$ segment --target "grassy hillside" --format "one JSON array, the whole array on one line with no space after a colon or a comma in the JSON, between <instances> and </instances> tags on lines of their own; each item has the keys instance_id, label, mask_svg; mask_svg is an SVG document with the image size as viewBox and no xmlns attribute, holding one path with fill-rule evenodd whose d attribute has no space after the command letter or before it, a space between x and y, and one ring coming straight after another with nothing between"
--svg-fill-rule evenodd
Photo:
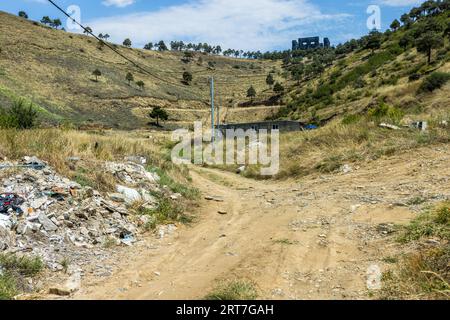
<instances>
[{"instance_id":1,"label":"grassy hillside","mask_svg":"<svg viewBox=\"0 0 450 320\"><path fill-rule=\"evenodd\" d=\"M377 108L387 108L388 112L404 115L404 123L416 119L429 119L441 114L450 106L449 83L431 93L418 90L433 72L450 73L449 41L447 36L441 46L432 50L432 63L428 64L426 55L418 51L414 43L417 30L431 20L442 27L441 35L449 22L449 13L446 11L430 18L425 17L409 26L403 26L394 32L379 33L380 47L373 49L367 48L368 36L337 48L297 53L288 52L283 61L282 54L273 60L249 60L194 53L189 62L184 61L184 52L162 52L134 49L113 45L122 53L146 69L149 73L143 72L106 47L100 45L94 38L52 29L43 25L0 12L0 105L6 107L19 98L33 102L41 113L41 117L51 124L69 122L84 126L102 125L116 128L127 129L147 126L149 110L156 105L166 108L169 114L168 126L191 126L194 120L210 121L208 76L214 76L216 80L216 104L221 105L221 120L227 122L249 121L273 118L284 118L324 124L332 119L339 118L347 122L357 120ZM268 73L286 89L278 95L265 83ZM186 70L194 75L191 85L182 83L182 75ZM247 88L254 86L257 94L251 103L247 96ZM130 86L125 78L129 71L135 76ZM103 75L96 81L92 73L97 68ZM135 84L142 80L146 87L142 90ZM404 47L401 43L404 37L411 39Z\"/></svg>"},{"instance_id":2,"label":"grassy hillside","mask_svg":"<svg viewBox=\"0 0 450 320\"><path fill-rule=\"evenodd\" d=\"M333 118L354 115L365 116L370 109L385 104L397 108L403 113L420 119L429 118L435 113L446 109L450 106L449 83L433 92L420 90L421 86L433 72L450 73L450 50L448 34L444 36L444 30L449 30L450 14L448 10L439 14L421 18L408 26L403 26L396 30L376 34L380 41L380 47L373 49L367 47L371 36L351 41L335 50L301 53L299 57L285 59L284 64L285 87L287 88L283 101L286 106L277 114L277 118L291 118L317 122L322 124ZM427 55L418 51L416 41L431 28L439 30L437 34L444 40L432 50L431 63L427 64ZM401 43L406 38L406 43Z\"/></svg>"},{"instance_id":3,"label":"grassy hillside","mask_svg":"<svg viewBox=\"0 0 450 320\"><path fill-rule=\"evenodd\" d=\"M280 167L278 178L287 178L315 173L329 173L338 171L346 164L356 167L378 158L411 151L425 145L440 145L447 148L450 141L450 49L448 33L449 11L445 11L437 15L424 16L408 26L403 26L397 30L375 35L379 38L379 48L367 48L368 37L352 41L335 49L320 49L313 51L287 53L283 60L283 69L279 74L285 79L282 83L286 90L280 97L283 107L279 108L277 113L267 116L276 119L296 119L319 124L320 128L314 131L289 133L281 136ZM432 52L430 64L426 53L418 52L415 39L420 37L431 27L437 29L442 41ZM260 168L256 166L249 166L243 174L249 177L264 178L259 176ZM412 121L428 121L428 130L422 131L410 127ZM398 130L386 129L378 126L383 122L398 126ZM409 39L404 47L399 44L403 38ZM238 165L223 168L234 172Z\"/></svg>"},{"instance_id":4,"label":"grassy hillside","mask_svg":"<svg viewBox=\"0 0 450 320\"><path fill-rule=\"evenodd\" d=\"M217 103L231 107L246 101L247 90L252 84L260 93L268 89L264 79L270 71L280 69L281 63L269 61L253 61L215 56L196 53L190 62L182 62L183 52L162 52L132 49L116 46L117 50L148 70L150 74L144 73L106 47L101 47L94 38L52 29L31 21L0 12L0 105L7 106L19 97L34 103L40 110L43 118L49 123L60 123L66 121L87 125L98 124L125 129L143 126L150 120L145 116L154 105L168 108L171 122L183 121L191 122L195 119L208 120L209 94L208 76L214 76L216 80ZM142 80L145 84L144 90L140 90L134 82L130 87L125 78L128 71L134 75L135 82ZM182 84L182 73L189 70L193 75L192 85ZM97 83L92 72L98 68L102 74Z\"/></svg>"}]
</instances>

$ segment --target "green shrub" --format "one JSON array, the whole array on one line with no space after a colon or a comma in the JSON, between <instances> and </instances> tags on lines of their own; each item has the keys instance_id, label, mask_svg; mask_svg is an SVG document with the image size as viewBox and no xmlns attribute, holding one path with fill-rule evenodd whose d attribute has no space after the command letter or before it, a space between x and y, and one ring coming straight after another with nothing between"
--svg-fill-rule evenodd
<instances>
[{"instance_id":1,"label":"green shrub","mask_svg":"<svg viewBox=\"0 0 450 320\"><path fill-rule=\"evenodd\" d=\"M357 114L352 114L345 116L342 120L342 124L345 125L350 125L359 122L361 120L361 116Z\"/></svg>"},{"instance_id":2,"label":"green shrub","mask_svg":"<svg viewBox=\"0 0 450 320\"><path fill-rule=\"evenodd\" d=\"M0 254L0 300L9 300L14 298L19 292L19 288L23 287L25 277L31 277L35 276L42 271L44 265L41 259L37 257L18 256L13 254Z\"/></svg>"},{"instance_id":3,"label":"green shrub","mask_svg":"<svg viewBox=\"0 0 450 320\"><path fill-rule=\"evenodd\" d=\"M404 112L397 108L392 106L390 106L384 103L381 103L376 107L369 109L368 114L369 118L371 118L379 122L385 121L389 120L390 122L397 123L396 124L400 122L404 116Z\"/></svg>"},{"instance_id":4,"label":"green shrub","mask_svg":"<svg viewBox=\"0 0 450 320\"><path fill-rule=\"evenodd\" d=\"M195 200L199 198L200 194L199 190L184 184L177 182L166 173L165 171L158 168L150 168L149 171L156 172L160 178L159 183L162 186L167 186L171 191L175 193L180 193L184 198L191 200Z\"/></svg>"},{"instance_id":5,"label":"green shrub","mask_svg":"<svg viewBox=\"0 0 450 320\"><path fill-rule=\"evenodd\" d=\"M0 300L10 300L14 298L18 293L16 287L16 282L13 276L6 272L4 272L4 273L0 275Z\"/></svg>"},{"instance_id":6,"label":"green shrub","mask_svg":"<svg viewBox=\"0 0 450 320\"><path fill-rule=\"evenodd\" d=\"M6 110L0 110L0 127L3 128L29 129L34 128L37 124L38 113L31 102L28 106L23 100L17 100L10 109Z\"/></svg>"},{"instance_id":7,"label":"green shrub","mask_svg":"<svg viewBox=\"0 0 450 320\"><path fill-rule=\"evenodd\" d=\"M425 79L419 89L420 92L432 92L436 90L441 88L444 85L450 80L450 74L448 73L438 72L434 72Z\"/></svg>"},{"instance_id":8,"label":"green shrub","mask_svg":"<svg viewBox=\"0 0 450 320\"><path fill-rule=\"evenodd\" d=\"M381 82L381 85L395 85L397 84L399 79L398 76L394 75L392 75L388 78L383 78Z\"/></svg>"},{"instance_id":9,"label":"green shrub","mask_svg":"<svg viewBox=\"0 0 450 320\"><path fill-rule=\"evenodd\" d=\"M408 242L418 240L424 237L437 237L444 240L450 240L450 203L447 202L442 204L434 209L426 212L422 214L405 227L403 234L398 238L402 242Z\"/></svg>"},{"instance_id":10,"label":"green shrub","mask_svg":"<svg viewBox=\"0 0 450 320\"><path fill-rule=\"evenodd\" d=\"M436 223L437 223L449 226L450 228L450 203L445 203L447 204L444 204L438 208L437 209L435 215L436 215L435 219Z\"/></svg>"},{"instance_id":11,"label":"green shrub","mask_svg":"<svg viewBox=\"0 0 450 320\"><path fill-rule=\"evenodd\" d=\"M364 88L367 84L367 82L363 79L365 78L361 77L357 79L354 84L354 88L359 89Z\"/></svg>"},{"instance_id":12,"label":"green shrub","mask_svg":"<svg viewBox=\"0 0 450 320\"><path fill-rule=\"evenodd\" d=\"M236 301L237 300L255 300L258 294L254 284L250 282L242 280L236 280L232 281L225 282L221 284L205 297L206 300Z\"/></svg>"},{"instance_id":13,"label":"green shrub","mask_svg":"<svg viewBox=\"0 0 450 320\"><path fill-rule=\"evenodd\" d=\"M389 52L383 51L372 56L364 63L356 67L352 70L343 76L336 82L334 90L336 92L341 90L351 83L355 83L357 80L365 75L370 73L374 71L383 65L389 62L394 58L393 54Z\"/></svg>"},{"instance_id":14,"label":"green shrub","mask_svg":"<svg viewBox=\"0 0 450 320\"><path fill-rule=\"evenodd\" d=\"M416 81L420 79L421 77L421 75L416 73L414 73L410 75L408 79L409 79L410 82Z\"/></svg>"},{"instance_id":15,"label":"green shrub","mask_svg":"<svg viewBox=\"0 0 450 320\"><path fill-rule=\"evenodd\" d=\"M32 257L22 256L20 257L16 255L10 254L0 254L0 265L3 269L17 273L26 276L34 276L38 274L43 269L44 265L42 261L39 257Z\"/></svg>"}]
</instances>

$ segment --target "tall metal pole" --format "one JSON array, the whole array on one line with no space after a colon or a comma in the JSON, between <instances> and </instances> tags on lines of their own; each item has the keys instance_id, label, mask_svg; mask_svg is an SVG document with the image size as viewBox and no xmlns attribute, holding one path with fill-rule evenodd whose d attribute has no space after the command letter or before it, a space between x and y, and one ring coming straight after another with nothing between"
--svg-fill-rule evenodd
<instances>
[{"instance_id":1,"label":"tall metal pole","mask_svg":"<svg viewBox=\"0 0 450 320\"><path fill-rule=\"evenodd\" d=\"M215 126L214 115L215 111L214 102L214 79L212 76L210 79L210 84L211 102L211 122L212 142L214 142L215 138Z\"/></svg>"},{"instance_id":2,"label":"tall metal pole","mask_svg":"<svg viewBox=\"0 0 450 320\"><path fill-rule=\"evenodd\" d=\"M220 118L221 104L222 104L221 101L220 93L221 92L217 91L218 98L217 115L217 126L219 129L221 122Z\"/></svg>"}]
</instances>

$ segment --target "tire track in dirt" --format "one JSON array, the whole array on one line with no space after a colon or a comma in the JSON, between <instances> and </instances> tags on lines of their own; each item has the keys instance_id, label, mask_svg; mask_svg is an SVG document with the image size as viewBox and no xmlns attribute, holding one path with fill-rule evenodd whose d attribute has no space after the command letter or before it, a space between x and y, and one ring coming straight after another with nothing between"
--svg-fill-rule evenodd
<instances>
[{"instance_id":1,"label":"tire track in dirt","mask_svg":"<svg viewBox=\"0 0 450 320\"><path fill-rule=\"evenodd\" d=\"M381 223L404 223L415 217L420 210L393 204L415 196L417 192L428 193L430 200L450 197L450 181L449 150L429 150L417 151L413 158L407 155L378 160L348 174L336 174L311 176L298 181L253 181L232 173L203 168L192 168L193 183L206 195L222 197L225 202L201 201L197 221L192 227L181 226L174 236L159 240L149 237L141 245L130 248L119 269L109 278L100 280L89 276L84 279L83 288L73 298L102 299L201 299L221 280L239 278L249 279L257 283L261 299L369 299L366 283L366 269L374 263L385 269L383 258L395 253L397 249L392 237L378 231L377 226ZM430 182L437 177L445 183L435 184L429 183L426 190L420 189L424 182ZM217 214L219 210L227 211L226 215Z\"/></svg>"}]
</instances>

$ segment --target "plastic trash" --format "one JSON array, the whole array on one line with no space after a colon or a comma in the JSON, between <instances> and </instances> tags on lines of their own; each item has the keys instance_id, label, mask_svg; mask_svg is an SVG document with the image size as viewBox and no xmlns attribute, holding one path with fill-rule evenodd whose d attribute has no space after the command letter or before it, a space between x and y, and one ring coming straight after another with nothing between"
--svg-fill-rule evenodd
<instances>
[{"instance_id":1,"label":"plastic trash","mask_svg":"<svg viewBox=\"0 0 450 320\"><path fill-rule=\"evenodd\" d=\"M14 211L18 214L22 214L23 212L21 208L19 206L24 203L25 200L15 194L10 193L0 194L0 213L7 214L8 214L10 210Z\"/></svg>"}]
</instances>

